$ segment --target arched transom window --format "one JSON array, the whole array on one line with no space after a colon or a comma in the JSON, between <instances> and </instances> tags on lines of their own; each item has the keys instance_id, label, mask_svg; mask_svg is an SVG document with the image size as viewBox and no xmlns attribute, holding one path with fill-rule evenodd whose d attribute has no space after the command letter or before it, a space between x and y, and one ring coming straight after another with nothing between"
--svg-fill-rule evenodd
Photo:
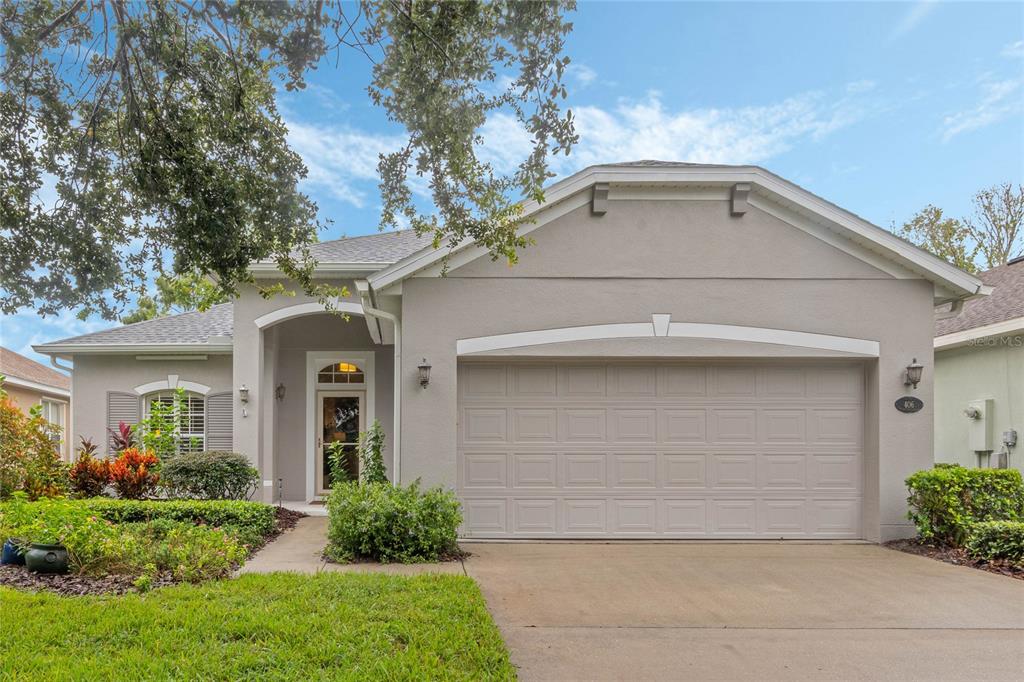
<instances>
[{"instance_id":1,"label":"arched transom window","mask_svg":"<svg viewBox=\"0 0 1024 682\"><path fill-rule=\"evenodd\" d=\"M361 384L365 383L365 375L363 369L355 364L347 362L336 362L319 369L317 376L317 382L320 384Z\"/></svg>"}]
</instances>

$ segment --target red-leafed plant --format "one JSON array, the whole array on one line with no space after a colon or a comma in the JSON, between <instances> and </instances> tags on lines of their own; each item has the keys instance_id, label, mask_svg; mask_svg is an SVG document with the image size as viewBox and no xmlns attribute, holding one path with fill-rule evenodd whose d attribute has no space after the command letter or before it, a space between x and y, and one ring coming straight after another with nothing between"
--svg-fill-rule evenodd
<instances>
[{"instance_id":1,"label":"red-leafed plant","mask_svg":"<svg viewBox=\"0 0 1024 682\"><path fill-rule=\"evenodd\" d=\"M132 447L122 451L116 459L109 466L111 483L121 498L128 499L142 499L149 496L154 490L159 480L159 474L155 471L159 464L159 460L153 452Z\"/></svg>"},{"instance_id":2,"label":"red-leafed plant","mask_svg":"<svg viewBox=\"0 0 1024 682\"><path fill-rule=\"evenodd\" d=\"M94 497L102 495L105 488L110 481L110 464L107 460L94 457L97 447L91 440L83 437L79 449L78 457L70 470L71 485L73 492L82 497Z\"/></svg>"},{"instance_id":3,"label":"red-leafed plant","mask_svg":"<svg viewBox=\"0 0 1024 682\"><path fill-rule=\"evenodd\" d=\"M122 421L118 426L118 430L108 429L110 433L111 445L113 452L119 453L130 448L136 447L136 438L135 429L130 425Z\"/></svg>"}]
</instances>

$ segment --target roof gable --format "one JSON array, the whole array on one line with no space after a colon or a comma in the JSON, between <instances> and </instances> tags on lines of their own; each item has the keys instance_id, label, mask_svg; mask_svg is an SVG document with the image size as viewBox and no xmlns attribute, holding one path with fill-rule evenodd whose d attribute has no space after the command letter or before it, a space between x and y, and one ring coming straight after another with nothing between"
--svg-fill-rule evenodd
<instances>
[{"instance_id":1,"label":"roof gable","mask_svg":"<svg viewBox=\"0 0 1024 682\"><path fill-rule=\"evenodd\" d=\"M595 186L624 187L692 187L727 188L749 184L751 202L766 201L820 228L838 241L853 244L879 267L882 261L933 282L936 286L937 299L957 299L984 293L979 280L881 228L757 166L729 166L650 161L643 161L590 167L551 186L545 192L545 203L530 201L523 203L525 221L520 230L524 234L531 232L547 222L591 201L591 191ZM417 274L440 274L440 262L449 254L451 268L488 255L485 249L469 240L448 251L425 248L368 277L372 288L382 290Z\"/></svg>"}]
</instances>

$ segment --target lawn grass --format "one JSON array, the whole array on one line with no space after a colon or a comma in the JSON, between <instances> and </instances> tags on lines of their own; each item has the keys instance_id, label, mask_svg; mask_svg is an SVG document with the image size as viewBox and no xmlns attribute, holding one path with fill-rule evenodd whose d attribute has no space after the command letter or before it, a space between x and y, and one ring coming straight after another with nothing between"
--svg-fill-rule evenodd
<instances>
[{"instance_id":1,"label":"lawn grass","mask_svg":"<svg viewBox=\"0 0 1024 682\"><path fill-rule=\"evenodd\" d=\"M504 644L474 581L462 576L439 575L403 576L334 573L309 576L283 574L245 575L237 579L163 588L143 595L116 597L65 597L0 588L0 679L215 679L246 680L423 679L507 680L516 678Z\"/></svg>"}]
</instances>

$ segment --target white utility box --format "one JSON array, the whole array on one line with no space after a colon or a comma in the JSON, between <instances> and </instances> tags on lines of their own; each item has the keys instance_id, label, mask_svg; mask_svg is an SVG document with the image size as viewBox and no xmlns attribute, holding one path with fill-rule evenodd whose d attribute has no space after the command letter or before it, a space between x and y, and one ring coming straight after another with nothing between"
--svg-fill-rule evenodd
<instances>
[{"instance_id":1,"label":"white utility box","mask_svg":"<svg viewBox=\"0 0 1024 682\"><path fill-rule=\"evenodd\" d=\"M982 399L968 402L968 406L980 414L979 418L969 420L968 433L968 440L969 448L974 451L994 451L992 432L992 427L994 403L994 399Z\"/></svg>"}]
</instances>

